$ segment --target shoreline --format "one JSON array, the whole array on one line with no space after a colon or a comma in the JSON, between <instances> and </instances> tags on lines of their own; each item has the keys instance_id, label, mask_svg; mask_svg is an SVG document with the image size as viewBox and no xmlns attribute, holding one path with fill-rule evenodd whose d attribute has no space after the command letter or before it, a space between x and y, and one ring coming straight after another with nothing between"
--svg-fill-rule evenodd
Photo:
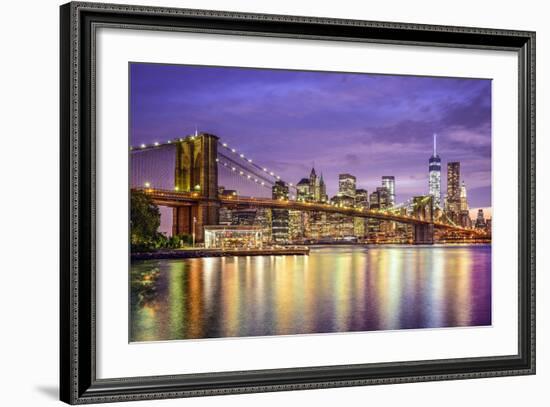
<instances>
[{"instance_id":1,"label":"shoreline","mask_svg":"<svg viewBox=\"0 0 550 407\"><path fill-rule=\"evenodd\" d=\"M131 260L170 259L187 259L194 258L217 257L244 256L258 256L281 255L308 255L310 250L308 246L296 246L298 247L280 248L258 249L221 250L223 249L183 249L161 250L153 252L130 253Z\"/></svg>"},{"instance_id":2,"label":"shoreline","mask_svg":"<svg viewBox=\"0 0 550 407\"><path fill-rule=\"evenodd\" d=\"M319 248L330 245L326 243L321 244L312 244L304 246L262 249L248 249L228 250L199 248L197 249L170 249L148 252L130 253L130 261L141 260L182 259L186 259L216 257L228 257L237 256L241 257L250 256L291 255L301 255L308 256L311 248ZM476 245L491 245L491 242L463 242L436 243L432 245L422 245L395 243L380 243L376 244L368 243L356 243L350 242L346 244L340 243L333 246L341 246L381 247L385 246L389 247L396 246L429 247Z\"/></svg>"}]
</instances>

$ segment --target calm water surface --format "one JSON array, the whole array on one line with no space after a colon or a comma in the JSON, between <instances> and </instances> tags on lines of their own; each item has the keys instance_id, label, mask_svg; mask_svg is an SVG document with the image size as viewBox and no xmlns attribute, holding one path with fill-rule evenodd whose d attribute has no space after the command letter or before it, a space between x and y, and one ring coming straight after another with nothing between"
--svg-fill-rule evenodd
<instances>
[{"instance_id":1,"label":"calm water surface","mask_svg":"<svg viewBox=\"0 0 550 407\"><path fill-rule=\"evenodd\" d=\"M336 246L312 248L310 256L269 256L135 261L131 267L131 304L130 341L147 341L177 339L295 334L487 325L491 325L491 245L437 246Z\"/></svg>"}]
</instances>

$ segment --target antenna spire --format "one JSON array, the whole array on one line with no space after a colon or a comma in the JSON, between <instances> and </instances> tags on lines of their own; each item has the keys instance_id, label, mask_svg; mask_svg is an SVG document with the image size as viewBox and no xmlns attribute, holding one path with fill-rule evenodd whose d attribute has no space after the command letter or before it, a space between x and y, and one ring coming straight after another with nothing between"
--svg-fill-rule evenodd
<instances>
[{"instance_id":1,"label":"antenna spire","mask_svg":"<svg viewBox=\"0 0 550 407\"><path fill-rule=\"evenodd\" d=\"M437 135L435 132L433 135L433 156L435 157L437 155L436 151L436 147Z\"/></svg>"}]
</instances>

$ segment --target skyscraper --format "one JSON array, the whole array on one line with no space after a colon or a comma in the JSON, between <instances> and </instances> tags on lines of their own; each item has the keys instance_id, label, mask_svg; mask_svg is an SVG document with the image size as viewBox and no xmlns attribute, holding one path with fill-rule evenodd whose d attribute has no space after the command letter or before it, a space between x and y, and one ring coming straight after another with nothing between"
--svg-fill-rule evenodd
<instances>
[{"instance_id":1,"label":"skyscraper","mask_svg":"<svg viewBox=\"0 0 550 407\"><path fill-rule=\"evenodd\" d=\"M462 181L460 192L460 200L459 211L460 209L459 221L460 225L464 227L471 227L471 221L469 213L469 208L467 200L467 192L466 187L464 181Z\"/></svg>"},{"instance_id":2,"label":"skyscraper","mask_svg":"<svg viewBox=\"0 0 550 407\"><path fill-rule=\"evenodd\" d=\"M314 202L318 202L321 201L321 195L320 180L317 176L314 168L312 168L309 178L310 184L310 200Z\"/></svg>"},{"instance_id":3,"label":"skyscraper","mask_svg":"<svg viewBox=\"0 0 550 407\"><path fill-rule=\"evenodd\" d=\"M389 190L385 187L377 187L376 190L371 193L369 199L369 204L371 209L388 209L390 200L389 195Z\"/></svg>"},{"instance_id":4,"label":"skyscraper","mask_svg":"<svg viewBox=\"0 0 550 407\"><path fill-rule=\"evenodd\" d=\"M326 191L326 185L323 178L323 174L321 173L319 184L319 188L320 200L322 202L326 202L328 201L328 197Z\"/></svg>"},{"instance_id":5,"label":"skyscraper","mask_svg":"<svg viewBox=\"0 0 550 407\"><path fill-rule=\"evenodd\" d=\"M306 201L310 199L310 180L307 178L302 178L298 183L296 186L297 194L297 200L300 201Z\"/></svg>"},{"instance_id":6,"label":"skyscraper","mask_svg":"<svg viewBox=\"0 0 550 407\"><path fill-rule=\"evenodd\" d=\"M369 198L368 191L364 189L358 189L356 190L355 203L355 207L360 208L368 209L369 207Z\"/></svg>"},{"instance_id":7,"label":"skyscraper","mask_svg":"<svg viewBox=\"0 0 550 407\"><path fill-rule=\"evenodd\" d=\"M475 223L475 227L479 229L482 229L486 227L486 221L485 223L484 213L483 209L478 209L478 212L477 217Z\"/></svg>"},{"instance_id":8,"label":"skyscraper","mask_svg":"<svg viewBox=\"0 0 550 407\"><path fill-rule=\"evenodd\" d=\"M383 176L382 179L382 186L387 189L389 196L389 201L388 205L391 207L395 206L395 177L393 176Z\"/></svg>"},{"instance_id":9,"label":"skyscraper","mask_svg":"<svg viewBox=\"0 0 550 407\"><path fill-rule=\"evenodd\" d=\"M369 201L369 205L370 209L380 209L379 203L380 199L379 194L377 191L373 191L370 195Z\"/></svg>"},{"instance_id":10,"label":"skyscraper","mask_svg":"<svg viewBox=\"0 0 550 407\"><path fill-rule=\"evenodd\" d=\"M369 198L368 191L364 189L356 189L355 204L355 208L368 209L369 207ZM367 222L368 222L366 218L362 218L356 217L354 220L354 235L360 239L362 239L365 237L367 230Z\"/></svg>"},{"instance_id":11,"label":"skyscraper","mask_svg":"<svg viewBox=\"0 0 550 407\"><path fill-rule=\"evenodd\" d=\"M460 162L449 162L447 166L447 206L446 211L456 214L460 211L460 194L461 190L460 185Z\"/></svg>"},{"instance_id":12,"label":"skyscraper","mask_svg":"<svg viewBox=\"0 0 550 407\"><path fill-rule=\"evenodd\" d=\"M390 205L390 194L387 188L385 187L377 187L376 190L378 197L379 205L379 209L386 209L391 206Z\"/></svg>"},{"instance_id":13,"label":"skyscraper","mask_svg":"<svg viewBox=\"0 0 550 407\"><path fill-rule=\"evenodd\" d=\"M462 181L462 184L460 190L460 210L463 211L468 211L467 194L467 193L464 181Z\"/></svg>"},{"instance_id":14,"label":"skyscraper","mask_svg":"<svg viewBox=\"0 0 550 407\"><path fill-rule=\"evenodd\" d=\"M289 243L289 210L285 209L272 209L272 216L271 220L272 230L272 239L275 243L284 244ZM284 199L288 199L289 191L288 186L282 181L276 181L272 189L272 198L275 200Z\"/></svg>"},{"instance_id":15,"label":"skyscraper","mask_svg":"<svg viewBox=\"0 0 550 407\"><path fill-rule=\"evenodd\" d=\"M356 177L352 175L348 174L339 174L339 190L338 195L351 197L355 197L356 191Z\"/></svg>"},{"instance_id":16,"label":"skyscraper","mask_svg":"<svg viewBox=\"0 0 550 407\"><path fill-rule=\"evenodd\" d=\"M304 213L301 211L293 210L289 210L288 231L288 238L291 243L304 238Z\"/></svg>"},{"instance_id":17,"label":"skyscraper","mask_svg":"<svg viewBox=\"0 0 550 407\"><path fill-rule=\"evenodd\" d=\"M433 136L433 154L429 160L429 194L434 197L434 207L441 207L441 158L437 155L436 146L436 140L437 136L435 133Z\"/></svg>"}]
</instances>

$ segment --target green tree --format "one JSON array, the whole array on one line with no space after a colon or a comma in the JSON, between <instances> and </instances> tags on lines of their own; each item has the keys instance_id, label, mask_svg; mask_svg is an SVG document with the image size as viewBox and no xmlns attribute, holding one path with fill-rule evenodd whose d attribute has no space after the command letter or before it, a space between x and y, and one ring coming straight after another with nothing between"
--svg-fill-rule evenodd
<instances>
[{"instance_id":1,"label":"green tree","mask_svg":"<svg viewBox=\"0 0 550 407\"><path fill-rule=\"evenodd\" d=\"M157 236L157 231L160 225L160 213L159 209L146 194L140 191L132 191L130 199L130 218L131 240L132 246L147 247L152 245Z\"/></svg>"}]
</instances>

